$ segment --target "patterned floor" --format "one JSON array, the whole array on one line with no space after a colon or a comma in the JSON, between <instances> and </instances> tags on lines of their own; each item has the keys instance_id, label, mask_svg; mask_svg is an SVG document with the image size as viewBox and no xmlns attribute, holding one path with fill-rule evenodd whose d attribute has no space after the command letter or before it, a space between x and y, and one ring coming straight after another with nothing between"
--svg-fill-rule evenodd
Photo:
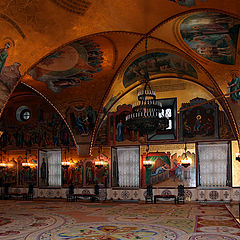
<instances>
[{"instance_id":1,"label":"patterned floor","mask_svg":"<svg viewBox=\"0 0 240 240\"><path fill-rule=\"evenodd\" d=\"M59 239L66 240L88 240L96 239L105 240L138 239L151 240L156 239L173 240L177 239L182 240L233 240L240 239L240 226L233 216L237 214L238 205L227 206L223 205L206 205L190 204L178 205L163 203L157 204L115 203L88 203L56 201L14 201L0 200L0 239L8 240L12 239L21 240L55 240Z\"/></svg>"}]
</instances>

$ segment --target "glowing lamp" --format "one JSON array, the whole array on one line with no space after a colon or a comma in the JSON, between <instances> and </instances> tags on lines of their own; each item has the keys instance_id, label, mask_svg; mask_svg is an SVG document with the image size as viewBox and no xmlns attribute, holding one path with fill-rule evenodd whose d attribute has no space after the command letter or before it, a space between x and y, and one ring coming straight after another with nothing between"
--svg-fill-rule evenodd
<instances>
[{"instance_id":1,"label":"glowing lamp","mask_svg":"<svg viewBox=\"0 0 240 240\"><path fill-rule=\"evenodd\" d=\"M70 162L66 162L68 161L64 162L61 163L63 167L67 167L66 168L70 166Z\"/></svg>"},{"instance_id":2,"label":"glowing lamp","mask_svg":"<svg viewBox=\"0 0 240 240\"><path fill-rule=\"evenodd\" d=\"M192 159L187 157L187 155L182 161L181 159L181 163L185 168L190 166L192 163Z\"/></svg>"},{"instance_id":3,"label":"glowing lamp","mask_svg":"<svg viewBox=\"0 0 240 240\"><path fill-rule=\"evenodd\" d=\"M0 164L0 168L6 168L7 166L7 164L2 162Z\"/></svg>"},{"instance_id":4,"label":"glowing lamp","mask_svg":"<svg viewBox=\"0 0 240 240\"><path fill-rule=\"evenodd\" d=\"M95 166L99 168L103 167L104 163L104 161L100 160L96 160L95 162Z\"/></svg>"},{"instance_id":5,"label":"glowing lamp","mask_svg":"<svg viewBox=\"0 0 240 240\"><path fill-rule=\"evenodd\" d=\"M147 167L145 168L151 167L154 163L154 161L148 160L143 160L143 166Z\"/></svg>"},{"instance_id":6,"label":"glowing lamp","mask_svg":"<svg viewBox=\"0 0 240 240\"><path fill-rule=\"evenodd\" d=\"M236 160L240 162L240 153L236 153Z\"/></svg>"},{"instance_id":7,"label":"glowing lamp","mask_svg":"<svg viewBox=\"0 0 240 240\"><path fill-rule=\"evenodd\" d=\"M25 169L26 168L31 167L31 164L27 162L23 162L22 165Z\"/></svg>"}]
</instances>

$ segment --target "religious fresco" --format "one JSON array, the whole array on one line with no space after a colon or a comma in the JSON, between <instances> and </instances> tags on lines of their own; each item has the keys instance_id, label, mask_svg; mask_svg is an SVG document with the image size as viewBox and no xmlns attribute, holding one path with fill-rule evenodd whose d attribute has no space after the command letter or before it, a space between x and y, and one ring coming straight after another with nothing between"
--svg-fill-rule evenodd
<instances>
[{"instance_id":1,"label":"religious fresco","mask_svg":"<svg viewBox=\"0 0 240 240\"><path fill-rule=\"evenodd\" d=\"M17 83L21 76L19 69L21 65L20 63L16 62L10 65L6 65L6 61L8 57L8 53L9 49L13 47L14 43L13 42L9 42L7 41L4 46L4 47L0 49L0 96L1 94L0 108L3 106L9 95Z\"/></svg>"},{"instance_id":2,"label":"religious fresco","mask_svg":"<svg viewBox=\"0 0 240 240\"><path fill-rule=\"evenodd\" d=\"M110 185L109 172L109 168L110 160L106 155L102 154L100 154L96 159L95 157L95 162L97 161L101 161L103 165L97 165L95 168L95 182L102 185L103 186L108 187Z\"/></svg>"},{"instance_id":3,"label":"religious fresco","mask_svg":"<svg viewBox=\"0 0 240 240\"><path fill-rule=\"evenodd\" d=\"M107 145L126 145L143 144L147 141L157 141L177 139L178 135L181 140L185 138L189 140L206 139L215 139L221 137L221 139L232 139L232 132L226 117L222 112L217 115L217 110L214 109L219 106L214 104L207 104L207 106L213 106L210 108L205 106L195 117L188 113L192 110L186 111L189 119L185 122L186 128L190 125L189 132L182 133L184 122L181 123L176 120L179 118L177 111L184 115L181 111L185 108L191 107L196 104L202 103L202 101L207 101L213 97L206 89L192 82L178 79L172 79L170 80L155 80L151 82L152 89L156 91L156 96L162 104L162 107L169 120L169 127L166 131L160 130L156 131L146 136L143 135L137 131L131 130L128 127L126 120L126 116L132 112L132 104L137 100L137 93L142 89L141 85L121 98L112 106L110 110L103 119L97 134L96 141L100 144L101 142ZM194 134L194 125L196 121L205 125L201 127L201 131L196 131ZM210 129L215 122L211 122L216 120L216 126L219 126L219 128ZM197 120L197 116L202 119ZM172 96L177 96L174 98L170 97ZM195 97L199 95L199 99ZM209 115L209 119L205 118ZM182 121L182 116L179 120ZM193 107L193 112L195 111Z\"/></svg>"},{"instance_id":4,"label":"religious fresco","mask_svg":"<svg viewBox=\"0 0 240 240\"><path fill-rule=\"evenodd\" d=\"M141 151L141 161L148 160L153 161L151 166L142 166L142 186L145 186L149 184L153 185L155 187L167 186L170 187L176 187L180 184L184 184L185 187L196 187L196 173L195 144L187 144L187 148L185 153L185 148L184 144L172 144L170 145L160 145L150 146L150 151L147 153L143 148ZM185 155L192 160L192 165L185 167L181 164L181 160L184 159Z\"/></svg>"},{"instance_id":5,"label":"religious fresco","mask_svg":"<svg viewBox=\"0 0 240 240\"><path fill-rule=\"evenodd\" d=\"M102 70L101 64L103 61L102 52L99 45L93 41L89 39L82 39L69 44L57 50L53 53L46 57L32 69L29 73L35 80L45 82L48 88L54 92L59 93L62 89L66 88L79 86L83 82L89 81L93 80L94 74Z\"/></svg>"},{"instance_id":6,"label":"religious fresco","mask_svg":"<svg viewBox=\"0 0 240 240\"><path fill-rule=\"evenodd\" d=\"M62 165L62 186L68 186L71 184L72 184L79 187L83 186L83 167L83 163L84 162L80 161L76 163L75 163L72 161L70 161L70 166L66 166Z\"/></svg>"},{"instance_id":7,"label":"religious fresco","mask_svg":"<svg viewBox=\"0 0 240 240\"><path fill-rule=\"evenodd\" d=\"M6 61L8 57L8 51L13 45L13 43L11 42L6 42L3 48L0 49L0 82L4 84L7 88L8 90L8 94L11 93L11 92L21 76L19 69L19 68L21 65L20 63L16 62L15 61L12 65L6 66Z\"/></svg>"},{"instance_id":8,"label":"religious fresco","mask_svg":"<svg viewBox=\"0 0 240 240\"><path fill-rule=\"evenodd\" d=\"M103 165L99 166L97 166L95 165L95 161L100 161L98 157L96 159L92 160L87 160L85 164L85 185L88 186L94 186L96 183L106 187L108 187L110 183L109 182L109 160L105 155L101 154L101 161L103 161Z\"/></svg>"},{"instance_id":9,"label":"religious fresco","mask_svg":"<svg viewBox=\"0 0 240 240\"><path fill-rule=\"evenodd\" d=\"M15 159L17 158L10 156L12 157L6 156L8 155L3 155L2 158L2 162L6 164L8 166L6 167L1 167L0 170L0 182L2 187L4 184L13 185L11 186L16 186L17 184L18 178L17 180L18 164L18 159Z\"/></svg>"},{"instance_id":10,"label":"religious fresco","mask_svg":"<svg viewBox=\"0 0 240 240\"><path fill-rule=\"evenodd\" d=\"M180 31L183 39L190 48L200 55L214 62L219 63L231 65L235 64L235 57L237 46L239 27L240 21L225 14L218 13L212 12L201 12L199 13L195 13L183 20L180 27Z\"/></svg>"},{"instance_id":11,"label":"religious fresco","mask_svg":"<svg viewBox=\"0 0 240 240\"><path fill-rule=\"evenodd\" d=\"M181 113L180 114L181 139L184 140L217 139L219 138L219 126L218 122L219 114L219 108L217 104L213 102L208 103L195 107L191 108L191 106L195 106L195 105L203 103L208 100L200 98L196 98L187 103L183 103L180 109Z\"/></svg>"},{"instance_id":12,"label":"religious fresco","mask_svg":"<svg viewBox=\"0 0 240 240\"><path fill-rule=\"evenodd\" d=\"M230 98L233 103L238 103L240 100L240 80L236 73L233 73L232 75L232 79L228 82L227 93L231 93L233 94L230 94Z\"/></svg>"},{"instance_id":13,"label":"religious fresco","mask_svg":"<svg viewBox=\"0 0 240 240\"><path fill-rule=\"evenodd\" d=\"M194 78L198 78L196 71L191 64L190 64L183 58L174 54L166 52L153 52L146 55L140 57L133 61L124 73L123 82L124 87L126 88L130 86L135 82L143 80L146 76L146 70L150 77L157 74L161 74L172 73L180 75L186 75ZM145 65L147 61L147 66Z\"/></svg>"},{"instance_id":14,"label":"religious fresco","mask_svg":"<svg viewBox=\"0 0 240 240\"><path fill-rule=\"evenodd\" d=\"M87 186L89 185L93 185L95 184L94 179L95 166L94 161L87 161L85 164L85 182Z\"/></svg>"},{"instance_id":15,"label":"religious fresco","mask_svg":"<svg viewBox=\"0 0 240 240\"><path fill-rule=\"evenodd\" d=\"M205 103L208 99L199 98L195 98L186 103L182 103L180 110L180 139L183 141L199 140L230 139L234 139L234 136L225 113L221 110L219 110L218 104L213 102L209 102ZM194 106L198 104L200 106Z\"/></svg>"},{"instance_id":16,"label":"religious fresco","mask_svg":"<svg viewBox=\"0 0 240 240\"><path fill-rule=\"evenodd\" d=\"M39 147L51 147L70 146L74 145L72 137L65 123L61 117L55 112L50 112L42 110L44 109L39 109L38 119L25 124L17 123L18 122L9 121L9 117L2 119L1 124L1 128L5 130L1 137L0 142L3 147L10 146L21 148L28 147L26 148Z\"/></svg>"},{"instance_id":17,"label":"religious fresco","mask_svg":"<svg viewBox=\"0 0 240 240\"><path fill-rule=\"evenodd\" d=\"M109 109L110 111L110 109L113 104L117 99L119 96L120 98L120 95L124 92L122 91L118 92L115 96L111 96L111 97L108 101L104 106L102 112L103 110L104 115Z\"/></svg>"},{"instance_id":18,"label":"religious fresco","mask_svg":"<svg viewBox=\"0 0 240 240\"><path fill-rule=\"evenodd\" d=\"M111 159L110 156L110 148L101 148L101 154L99 151L99 147L93 147L91 156L79 156L75 148L66 148L65 151L62 151L62 162L68 162L70 165L63 165L63 163L61 167L62 185L64 187L69 187L70 184L72 184L76 187L84 187L88 186L93 187L97 183L105 187L110 187L109 167ZM97 165L96 162L103 164L101 165Z\"/></svg>"},{"instance_id":19,"label":"religious fresco","mask_svg":"<svg viewBox=\"0 0 240 240\"><path fill-rule=\"evenodd\" d=\"M66 118L69 123L74 134L83 136L87 136L91 135L94 129L95 124L97 117L97 112L92 108L94 107L90 106L79 105L77 106L73 106L69 107L66 111Z\"/></svg>"},{"instance_id":20,"label":"religious fresco","mask_svg":"<svg viewBox=\"0 0 240 240\"><path fill-rule=\"evenodd\" d=\"M146 140L144 136L142 135L137 131L129 129L126 122L126 116L132 112L132 108L131 104L125 105L127 104L122 104L124 105L119 105L116 112L111 112L108 114L107 123L107 140L106 144L109 145L118 145L131 144L144 143Z\"/></svg>"},{"instance_id":21,"label":"religious fresco","mask_svg":"<svg viewBox=\"0 0 240 240\"><path fill-rule=\"evenodd\" d=\"M45 147L52 148L70 146L74 146L74 142L71 134L65 122L62 118L56 111L53 107L42 98L38 96L33 94L28 88L24 88L24 86L19 85L16 89L17 97L11 99L6 106L4 110L3 115L0 122L0 128L3 132L0 139L1 146L4 148L8 147L27 148L38 148ZM25 119L22 118L24 113L28 113L29 118ZM26 91L30 94L21 96L21 91L25 92Z\"/></svg>"},{"instance_id":22,"label":"religious fresco","mask_svg":"<svg viewBox=\"0 0 240 240\"><path fill-rule=\"evenodd\" d=\"M228 93L234 92L226 97L232 111L236 121L239 130L240 132L240 113L239 109L240 103L240 85L239 74L237 73L233 73L232 76L232 78L228 80L227 94Z\"/></svg>"},{"instance_id":23,"label":"religious fresco","mask_svg":"<svg viewBox=\"0 0 240 240\"><path fill-rule=\"evenodd\" d=\"M7 184L12 187L15 186L27 186L31 183L32 184L37 185L37 167L38 163L37 156L37 151L30 152L26 153L27 152L21 152L15 153L15 152L10 150L10 151L3 153L2 154L2 162L6 164L6 167L1 167L0 170L0 182L1 186ZM30 164L27 166L23 164L27 164L25 163Z\"/></svg>"},{"instance_id":24,"label":"religious fresco","mask_svg":"<svg viewBox=\"0 0 240 240\"><path fill-rule=\"evenodd\" d=\"M25 155L23 158L22 156L18 157L19 167L19 172L18 177L19 175L19 180L18 185L21 186L29 186L29 184L37 185L37 178L38 166L38 162L37 155L35 154L28 154L30 155ZM27 166L24 166L23 163L28 163L31 165Z\"/></svg>"},{"instance_id":25,"label":"religious fresco","mask_svg":"<svg viewBox=\"0 0 240 240\"><path fill-rule=\"evenodd\" d=\"M196 6L196 0L168 0L175 3L181 6L192 7L192 6ZM208 0L199 0L202 2L206 2Z\"/></svg>"}]
</instances>

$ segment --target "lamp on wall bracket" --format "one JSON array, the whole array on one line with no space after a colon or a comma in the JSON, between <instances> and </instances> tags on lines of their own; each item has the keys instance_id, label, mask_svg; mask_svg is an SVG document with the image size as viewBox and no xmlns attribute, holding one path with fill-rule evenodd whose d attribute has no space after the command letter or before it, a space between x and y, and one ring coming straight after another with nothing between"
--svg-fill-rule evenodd
<instances>
[{"instance_id":1,"label":"lamp on wall bracket","mask_svg":"<svg viewBox=\"0 0 240 240\"><path fill-rule=\"evenodd\" d=\"M240 153L236 153L236 160L240 162Z\"/></svg>"},{"instance_id":2,"label":"lamp on wall bracket","mask_svg":"<svg viewBox=\"0 0 240 240\"><path fill-rule=\"evenodd\" d=\"M68 168L70 166L70 162L68 160L67 162L66 155L66 148L64 154L65 152L65 161L61 162L62 167L64 168Z\"/></svg>"},{"instance_id":3,"label":"lamp on wall bracket","mask_svg":"<svg viewBox=\"0 0 240 240\"><path fill-rule=\"evenodd\" d=\"M26 168L30 168L30 163L28 161L28 151L26 148L25 157L24 159L26 160L23 162L22 163L22 167L28 169Z\"/></svg>"},{"instance_id":4,"label":"lamp on wall bracket","mask_svg":"<svg viewBox=\"0 0 240 240\"><path fill-rule=\"evenodd\" d=\"M97 159L96 158L94 163L97 168L102 168L104 164L104 162L105 161L101 160L102 146L103 145L99 146L98 153L99 155Z\"/></svg>"},{"instance_id":5,"label":"lamp on wall bracket","mask_svg":"<svg viewBox=\"0 0 240 240\"><path fill-rule=\"evenodd\" d=\"M2 150L1 148L1 154L0 152L1 156L0 154L1 158L0 165L0 169L5 169L7 166L7 164L3 162L3 158L2 154L3 156Z\"/></svg>"},{"instance_id":6,"label":"lamp on wall bracket","mask_svg":"<svg viewBox=\"0 0 240 240\"><path fill-rule=\"evenodd\" d=\"M187 145L185 142L185 151L183 159L181 161L182 166L186 168L190 166L192 163L192 159L187 156Z\"/></svg>"},{"instance_id":7,"label":"lamp on wall bracket","mask_svg":"<svg viewBox=\"0 0 240 240\"><path fill-rule=\"evenodd\" d=\"M145 168L149 168L153 166L154 162L150 160L149 159L148 152L149 154L149 145L147 145L146 152L146 160L143 160L143 165Z\"/></svg>"},{"instance_id":8,"label":"lamp on wall bracket","mask_svg":"<svg viewBox=\"0 0 240 240\"><path fill-rule=\"evenodd\" d=\"M136 130L140 132L140 134L150 134L158 130L165 130L169 125L169 120L164 116L164 112L162 108L162 104L160 100L156 99L156 92L152 90L150 84L150 80L148 68L149 61L148 60L148 35L145 38L145 54L144 58L145 62L145 66L142 70L144 71L138 74L142 74L142 80L144 84L143 89L138 92L137 101L132 106L132 112L126 116L126 124L129 129Z\"/></svg>"}]
</instances>

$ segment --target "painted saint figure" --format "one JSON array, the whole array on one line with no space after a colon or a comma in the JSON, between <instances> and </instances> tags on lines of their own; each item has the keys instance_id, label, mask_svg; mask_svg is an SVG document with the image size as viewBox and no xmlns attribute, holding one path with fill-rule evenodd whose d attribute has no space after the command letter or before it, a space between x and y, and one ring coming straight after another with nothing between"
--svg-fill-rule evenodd
<instances>
[{"instance_id":1,"label":"painted saint figure","mask_svg":"<svg viewBox=\"0 0 240 240\"><path fill-rule=\"evenodd\" d=\"M0 49L0 73L1 73L4 66L7 58L8 56L7 48L8 50L10 47L10 43L6 43L3 49Z\"/></svg>"},{"instance_id":2,"label":"painted saint figure","mask_svg":"<svg viewBox=\"0 0 240 240\"><path fill-rule=\"evenodd\" d=\"M46 179L47 181L47 164L46 166L45 157L44 159L43 157L41 166L40 171L40 175L42 184L46 185L45 184L47 183Z\"/></svg>"},{"instance_id":3,"label":"painted saint figure","mask_svg":"<svg viewBox=\"0 0 240 240\"><path fill-rule=\"evenodd\" d=\"M202 122L201 117L202 119L201 115L197 115L194 127L194 131L197 133L200 133L202 126Z\"/></svg>"},{"instance_id":4,"label":"painted saint figure","mask_svg":"<svg viewBox=\"0 0 240 240\"><path fill-rule=\"evenodd\" d=\"M178 177L181 182L184 180L184 170L182 164L179 164L175 170L174 180L175 182Z\"/></svg>"},{"instance_id":5,"label":"painted saint figure","mask_svg":"<svg viewBox=\"0 0 240 240\"><path fill-rule=\"evenodd\" d=\"M228 84L230 88L230 92L233 92L240 89L240 81L236 74L234 72L232 76L232 81L228 82ZM240 100L240 97L239 92L240 91L236 92L230 95L231 100L236 103L236 102Z\"/></svg>"},{"instance_id":6,"label":"painted saint figure","mask_svg":"<svg viewBox=\"0 0 240 240\"><path fill-rule=\"evenodd\" d=\"M123 141L123 133L124 135L123 128L123 124L121 119L120 122L117 124L118 136L117 140L120 142L121 141Z\"/></svg>"}]
</instances>

